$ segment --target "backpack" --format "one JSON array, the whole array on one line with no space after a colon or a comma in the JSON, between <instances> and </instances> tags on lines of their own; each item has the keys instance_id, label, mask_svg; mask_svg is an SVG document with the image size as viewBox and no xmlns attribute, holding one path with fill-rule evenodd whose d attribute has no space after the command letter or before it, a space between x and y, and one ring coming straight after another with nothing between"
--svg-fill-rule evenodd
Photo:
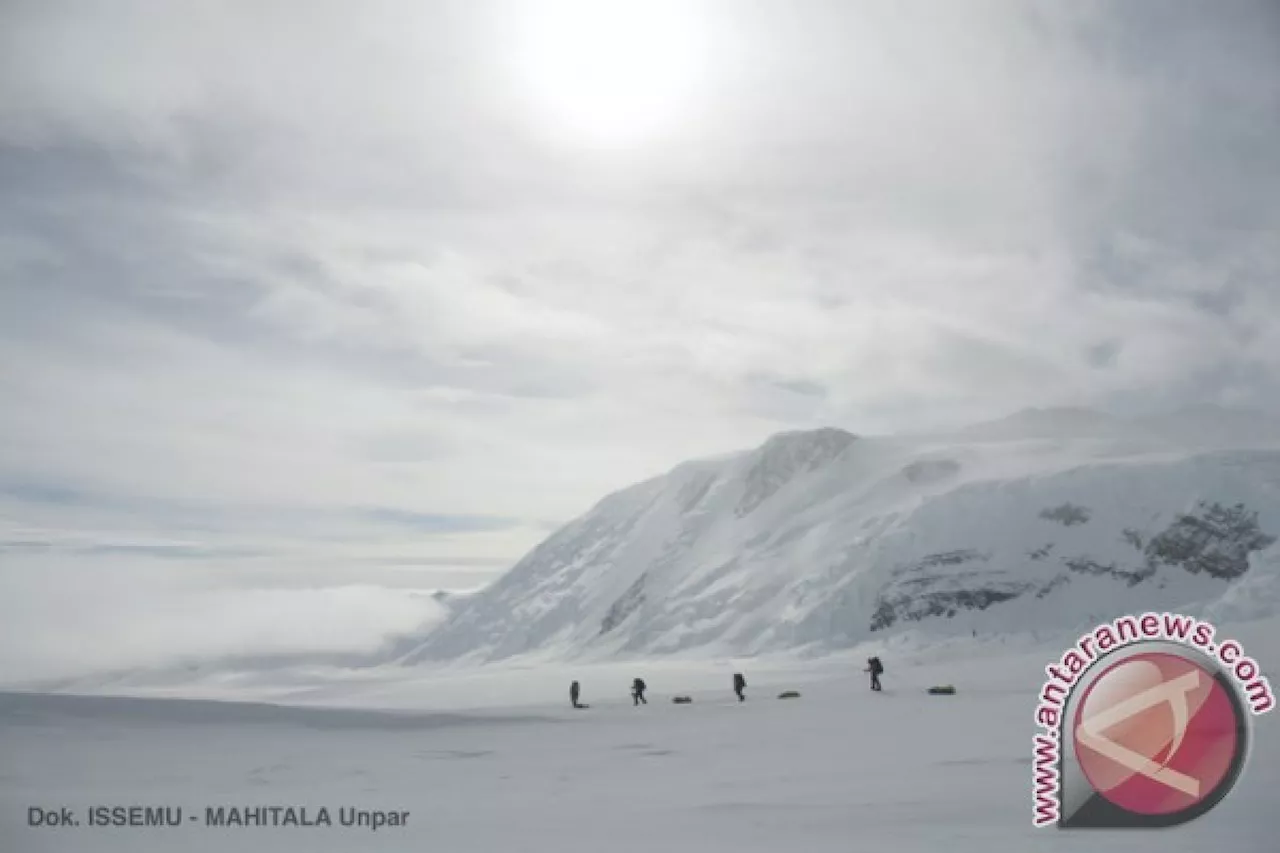
<instances>
[{"instance_id":1,"label":"backpack","mask_svg":"<svg viewBox=\"0 0 1280 853\"><path fill-rule=\"evenodd\" d=\"M872 672L877 675L881 675L885 672L883 665L878 657L874 657L871 662L872 668Z\"/></svg>"}]
</instances>

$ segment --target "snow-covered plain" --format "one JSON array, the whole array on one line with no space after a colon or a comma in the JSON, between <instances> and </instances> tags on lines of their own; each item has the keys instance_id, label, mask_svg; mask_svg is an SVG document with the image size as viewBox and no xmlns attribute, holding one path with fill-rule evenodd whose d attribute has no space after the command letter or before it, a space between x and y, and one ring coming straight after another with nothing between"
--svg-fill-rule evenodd
<instances>
[{"instance_id":1,"label":"snow-covered plain","mask_svg":"<svg viewBox=\"0 0 1280 853\"><path fill-rule=\"evenodd\" d=\"M1275 792L1280 788L1280 713L1256 718L1252 759L1234 793L1206 817L1174 830L1134 833L1065 832L1032 828L1031 741L1043 671L1082 630L1124 612L1167 608L1216 621L1280 684L1280 427L1244 421L1223 432L1206 413L1194 421L1131 423L1073 410L1030 413L949 436L862 440L833 429L779 436L753 451L688 465L613 495L548 539L493 586L448 603L448 617L371 654L178 662L53 681L11 683L0 695L0 851L404 851L865 850L1012 853L1077 850L1275 852ZM332 826L209 827L205 808L286 807L327 808ZM183 824L174 828L90 827L89 808L99 806L181 807ZM344 807L409 815L405 826L343 828ZM79 827L29 827L32 808L71 809ZM860 662L875 652L887 663L884 694L868 692ZM633 708L627 685L639 674L651 685L650 705ZM734 671L747 674L749 701L739 705L729 689ZM580 680L587 710L568 707L567 687ZM1230 519L1202 510L1206 502L1245 508ZM956 697L926 695L937 682L957 685ZM802 692L798 701L775 698L784 688Z\"/></svg>"},{"instance_id":2,"label":"snow-covered plain","mask_svg":"<svg viewBox=\"0 0 1280 853\"><path fill-rule=\"evenodd\" d=\"M854 653L813 660L693 660L580 666L500 664L480 669L381 669L343 680L336 675L261 688L204 685L208 696L275 699L273 703L22 693L0 693L0 849L17 853L80 851L570 851L867 850L1013 853L1078 850L1274 852L1275 792L1280 784L1280 729L1273 714L1255 718L1254 750L1244 777L1226 802L1196 822L1161 832L1107 833L1033 829L1031 823L1030 762L1034 704L1046 664L1063 650L1055 640L1035 649L995 639L960 641L887 657L886 691L872 694ZM290 806L330 809L333 827L205 827L206 806ZM176 828L85 827L90 805L182 806L186 824ZM1262 662L1274 683L1280 651L1280 619L1225 625ZM338 816L340 807L410 812L405 827L343 828ZM82 826L51 829L25 826L29 806L72 807ZM633 708L626 687L637 672L650 683L650 705ZM748 702L739 705L730 693L730 675L740 665L748 676ZM587 710L570 710L565 689L571 677L582 681ZM956 697L928 696L925 687L942 682L958 685ZM798 701L775 698L786 687L801 691ZM695 698L691 706L670 703L681 692Z\"/></svg>"}]
</instances>

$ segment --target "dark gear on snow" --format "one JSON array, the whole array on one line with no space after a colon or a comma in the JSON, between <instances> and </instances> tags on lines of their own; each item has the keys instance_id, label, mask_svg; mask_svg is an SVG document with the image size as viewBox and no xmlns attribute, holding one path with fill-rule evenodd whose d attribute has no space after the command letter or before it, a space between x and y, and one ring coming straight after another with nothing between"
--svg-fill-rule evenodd
<instances>
[{"instance_id":1,"label":"dark gear on snow","mask_svg":"<svg viewBox=\"0 0 1280 853\"><path fill-rule=\"evenodd\" d=\"M874 692L882 690L879 676L884 673L884 668L879 658L874 656L868 659L868 667L863 671L870 672L871 688Z\"/></svg>"}]
</instances>

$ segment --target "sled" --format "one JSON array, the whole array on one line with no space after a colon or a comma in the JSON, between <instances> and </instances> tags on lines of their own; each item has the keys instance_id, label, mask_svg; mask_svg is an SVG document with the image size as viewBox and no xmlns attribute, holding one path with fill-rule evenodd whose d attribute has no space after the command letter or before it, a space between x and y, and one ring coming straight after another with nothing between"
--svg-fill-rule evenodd
<instances>
[{"instance_id":1,"label":"sled","mask_svg":"<svg viewBox=\"0 0 1280 853\"><path fill-rule=\"evenodd\" d=\"M956 691L955 687L951 685L940 685L928 688L927 692L931 695L954 695Z\"/></svg>"},{"instance_id":2,"label":"sled","mask_svg":"<svg viewBox=\"0 0 1280 853\"><path fill-rule=\"evenodd\" d=\"M796 691L786 691L778 695L778 699L793 699L800 698L800 693Z\"/></svg>"},{"instance_id":3,"label":"sled","mask_svg":"<svg viewBox=\"0 0 1280 853\"><path fill-rule=\"evenodd\" d=\"M676 696L672 698L672 702L676 704L692 704L692 698L688 696Z\"/></svg>"}]
</instances>

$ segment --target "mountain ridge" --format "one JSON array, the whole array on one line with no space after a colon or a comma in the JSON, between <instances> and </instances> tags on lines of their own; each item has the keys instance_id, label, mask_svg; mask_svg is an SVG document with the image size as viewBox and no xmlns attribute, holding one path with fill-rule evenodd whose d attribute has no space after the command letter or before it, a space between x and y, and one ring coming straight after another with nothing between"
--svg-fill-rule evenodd
<instances>
[{"instance_id":1,"label":"mountain ridge","mask_svg":"<svg viewBox=\"0 0 1280 853\"><path fill-rule=\"evenodd\" d=\"M1111 417L1071 409L1074 422L1107 424L1080 437L1056 431L1061 412L1028 409L992 434L989 428L934 437L862 437L836 427L778 433L751 450L679 464L665 473L612 493L544 540L493 585L471 596L398 661L407 664L462 660L485 662L532 654L578 659L691 653L744 654L797 650L838 650L904 630L953 631L1083 623L1123 606L1207 606L1223 597L1280 530L1280 449L1209 449L1174 442L1146 425L1110 429Z\"/></svg>"}]
</instances>

